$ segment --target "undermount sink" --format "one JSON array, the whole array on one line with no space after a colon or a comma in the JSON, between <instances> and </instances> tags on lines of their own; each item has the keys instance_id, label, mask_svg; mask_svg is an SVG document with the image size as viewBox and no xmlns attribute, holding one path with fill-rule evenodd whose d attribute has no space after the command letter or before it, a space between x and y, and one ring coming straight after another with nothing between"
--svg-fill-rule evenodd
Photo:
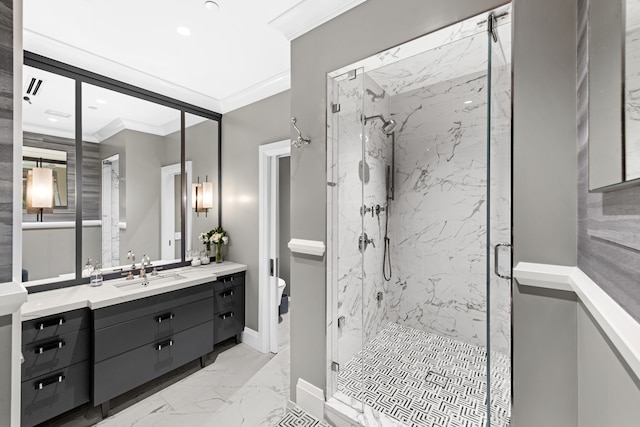
<instances>
[{"instance_id":1,"label":"undermount sink","mask_svg":"<svg viewBox=\"0 0 640 427\"><path fill-rule=\"evenodd\" d=\"M176 273L176 274L154 276L148 275L146 279L138 278L131 280L127 280L121 281L113 286L123 291L128 291L141 288L160 285L174 282L179 280L186 279L186 277Z\"/></svg>"}]
</instances>

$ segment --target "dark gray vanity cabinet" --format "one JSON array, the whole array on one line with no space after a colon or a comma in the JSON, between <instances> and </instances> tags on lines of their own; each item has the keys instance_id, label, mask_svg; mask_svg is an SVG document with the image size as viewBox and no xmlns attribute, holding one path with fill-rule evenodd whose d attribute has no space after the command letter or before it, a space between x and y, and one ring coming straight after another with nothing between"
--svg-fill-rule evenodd
<instances>
[{"instance_id":1,"label":"dark gray vanity cabinet","mask_svg":"<svg viewBox=\"0 0 640 427\"><path fill-rule=\"evenodd\" d=\"M81 309L23 322L22 326L22 352L24 359L22 366L21 401L22 405L21 426L33 426L90 401L90 314L88 309Z\"/></svg>"},{"instance_id":2,"label":"dark gray vanity cabinet","mask_svg":"<svg viewBox=\"0 0 640 427\"><path fill-rule=\"evenodd\" d=\"M237 344L240 342L241 336L245 323L245 272L220 277L213 285L214 291L214 344L235 336Z\"/></svg>"},{"instance_id":3,"label":"dark gray vanity cabinet","mask_svg":"<svg viewBox=\"0 0 640 427\"><path fill-rule=\"evenodd\" d=\"M93 405L102 404L117 396L198 358L213 350L213 291L211 283L197 286L94 310L93 377Z\"/></svg>"}]
</instances>

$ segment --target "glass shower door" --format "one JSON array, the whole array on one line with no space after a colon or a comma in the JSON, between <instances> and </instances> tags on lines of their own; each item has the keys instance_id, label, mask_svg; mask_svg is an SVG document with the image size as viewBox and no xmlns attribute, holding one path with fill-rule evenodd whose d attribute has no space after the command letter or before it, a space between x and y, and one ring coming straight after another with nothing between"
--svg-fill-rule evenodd
<instances>
[{"instance_id":1,"label":"glass shower door","mask_svg":"<svg viewBox=\"0 0 640 427\"><path fill-rule=\"evenodd\" d=\"M492 13L490 17L489 45L488 90L488 167L487 254L487 386L489 421L490 426L508 426L511 412L511 66L507 57L510 47L510 20L503 16L496 19Z\"/></svg>"},{"instance_id":2,"label":"glass shower door","mask_svg":"<svg viewBox=\"0 0 640 427\"><path fill-rule=\"evenodd\" d=\"M363 68L358 68L329 80L332 93L328 111L328 122L332 128L328 130L329 143L328 162L330 183L328 193L331 225L328 230L330 245L329 253L330 275L329 280L338 286L329 286L332 290L329 324L331 329L331 377L329 382L336 397L353 407L362 409L362 360L357 357L363 349L363 254L359 248L365 243L361 239L363 231L363 217L360 212L363 205L363 184L368 180L369 172L363 153L364 136L363 129L364 79ZM355 400L346 396L359 396Z\"/></svg>"}]
</instances>

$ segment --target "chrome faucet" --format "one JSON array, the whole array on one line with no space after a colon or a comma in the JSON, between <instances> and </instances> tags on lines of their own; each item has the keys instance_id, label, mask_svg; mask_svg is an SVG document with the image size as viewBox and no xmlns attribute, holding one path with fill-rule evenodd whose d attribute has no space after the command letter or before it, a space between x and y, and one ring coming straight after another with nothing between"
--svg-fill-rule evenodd
<instances>
[{"instance_id":1,"label":"chrome faucet","mask_svg":"<svg viewBox=\"0 0 640 427\"><path fill-rule=\"evenodd\" d=\"M135 258L135 253L131 250L129 250L127 254L127 259L132 260L132 264L131 269L134 270L136 269Z\"/></svg>"},{"instance_id":2,"label":"chrome faucet","mask_svg":"<svg viewBox=\"0 0 640 427\"><path fill-rule=\"evenodd\" d=\"M140 271L139 273L139 277L143 280L142 285L145 286L149 284L149 280L147 279L146 266L147 268L150 264L150 259L145 253L142 258Z\"/></svg>"}]
</instances>

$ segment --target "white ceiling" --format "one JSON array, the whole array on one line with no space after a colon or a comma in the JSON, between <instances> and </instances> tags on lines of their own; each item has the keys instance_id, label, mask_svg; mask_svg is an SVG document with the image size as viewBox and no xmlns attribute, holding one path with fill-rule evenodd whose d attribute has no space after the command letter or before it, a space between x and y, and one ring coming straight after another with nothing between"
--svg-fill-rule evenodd
<instances>
[{"instance_id":1,"label":"white ceiling","mask_svg":"<svg viewBox=\"0 0 640 427\"><path fill-rule=\"evenodd\" d=\"M218 112L224 113L287 89L290 84L290 40L366 0L216 0L220 7L217 12L206 9L203 0L30 0L24 2L24 49ZM176 29L181 26L190 28L191 36L180 35Z\"/></svg>"},{"instance_id":2,"label":"white ceiling","mask_svg":"<svg viewBox=\"0 0 640 427\"><path fill-rule=\"evenodd\" d=\"M120 93L85 83L82 87L82 122L83 140L99 143L124 129L129 129L162 136L178 131L180 127L180 111ZM69 78L28 66L24 66L23 91L29 86L32 76L43 81L35 95L29 95L29 102L23 102L23 127L24 131L75 139L75 82ZM207 119L187 113L185 126L189 127Z\"/></svg>"}]
</instances>

